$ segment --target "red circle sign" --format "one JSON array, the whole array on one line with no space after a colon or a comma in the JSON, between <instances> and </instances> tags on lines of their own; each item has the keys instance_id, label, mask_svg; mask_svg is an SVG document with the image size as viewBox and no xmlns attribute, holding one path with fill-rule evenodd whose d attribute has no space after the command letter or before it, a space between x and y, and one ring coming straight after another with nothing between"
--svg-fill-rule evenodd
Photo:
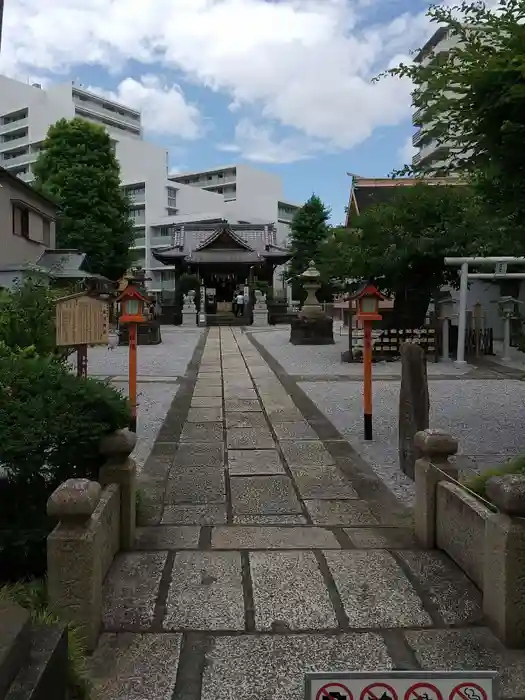
<instances>
[{"instance_id":1,"label":"red circle sign","mask_svg":"<svg viewBox=\"0 0 525 700\"><path fill-rule=\"evenodd\" d=\"M382 682L375 682L365 687L360 696L360 700L386 700L385 693L389 700L398 700L398 695L394 688L387 684Z\"/></svg>"},{"instance_id":2,"label":"red circle sign","mask_svg":"<svg viewBox=\"0 0 525 700\"><path fill-rule=\"evenodd\" d=\"M483 688L472 682L464 682L455 687L453 691L451 692L449 700L488 700L487 694Z\"/></svg>"},{"instance_id":3,"label":"red circle sign","mask_svg":"<svg viewBox=\"0 0 525 700\"><path fill-rule=\"evenodd\" d=\"M332 682L325 685L321 688L316 695L316 700L331 700L332 698L335 700L354 700L351 691L345 686L339 683Z\"/></svg>"},{"instance_id":4,"label":"red circle sign","mask_svg":"<svg viewBox=\"0 0 525 700\"><path fill-rule=\"evenodd\" d=\"M419 682L411 686L405 693L404 700L443 700L442 694L438 688L431 684L426 682Z\"/></svg>"}]
</instances>

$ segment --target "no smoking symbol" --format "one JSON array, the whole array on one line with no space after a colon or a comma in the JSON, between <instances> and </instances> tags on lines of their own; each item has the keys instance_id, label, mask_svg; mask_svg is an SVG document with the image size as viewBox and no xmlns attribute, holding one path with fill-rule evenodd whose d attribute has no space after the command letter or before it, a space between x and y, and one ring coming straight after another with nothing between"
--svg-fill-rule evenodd
<instances>
[{"instance_id":1,"label":"no smoking symbol","mask_svg":"<svg viewBox=\"0 0 525 700\"><path fill-rule=\"evenodd\" d=\"M420 682L413 685L406 691L404 700L443 700L443 697L439 689L432 684L424 682Z\"/></svg>"},{"instance_id":2,"label":"no smoking symbol","mask_svg":"<svg viewBox=\"0 0 525 700\"><path fill-rule=\"evenodd\" d=\"M474 683L466 682L457 686L450 695L450 700L487 700L487 695L484 689Z\"/></svg>"},{"instance_id":3,"label":"no smoking symbol","mask_svg":"<svg viewBox=\"0 0 525 700\"><path fill-rule=\"evenodd\" d=\"M396 691L388 684L380 682L376 682L365 687L360 696L360 700L399 700Z\"/></svg>"}]
</instances>

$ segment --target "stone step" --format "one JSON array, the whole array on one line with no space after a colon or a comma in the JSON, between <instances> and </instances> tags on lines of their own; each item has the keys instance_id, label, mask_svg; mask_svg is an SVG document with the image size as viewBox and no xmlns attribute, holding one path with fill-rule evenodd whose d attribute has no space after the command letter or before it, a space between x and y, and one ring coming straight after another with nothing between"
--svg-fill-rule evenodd
<instances>
[{"instance_id":1,"label":"stone step","mask_svg":"<svg viewBox=\"0 0 525 700\"><path fill-rule=\"evenodd\" d=\"M27 652L21 665L6 694L0 694L0 699L12 700L68 700L68 649L67 630L63 625L36 625L29 628Z\"/></svg>"},{"instance_id":2,"label":"stone step","mask_svg":"<svg viewBox=\"0 0 525 700\"><path fill-rule=\"evenodd\" d=\"M229 312L222 312L224 313L210 314L207 315L207 326L246 326L246 319L243 317L236 317L233 313Z\"/></svg>"}]
</instances>

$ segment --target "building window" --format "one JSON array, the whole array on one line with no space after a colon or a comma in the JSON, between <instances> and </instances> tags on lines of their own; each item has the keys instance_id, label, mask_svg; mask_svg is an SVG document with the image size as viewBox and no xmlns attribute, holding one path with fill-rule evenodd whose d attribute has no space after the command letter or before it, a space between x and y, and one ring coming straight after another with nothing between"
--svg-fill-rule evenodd
<instances>
[{"instance_id":1,"label":"building window","mask_svg":"<svg viewBox=\"0 0 525 700\"><path fill-rule=\"evenodd\" d=\"M43 219L43 242L46 247L50 247L51 245L51 223L49 219Z\"/></svg>"},{"instance_id":2,"label":"building window","mask_svg":"<svg viewBox=\"0 0 525 700\"><path fill-rule=\"evenodd\" d=\"M13 214L13 234L29 239L29 210L25 208L19 206L13 205L12 216Z\"/></svg>"},{"instance_id":3,"label":"building window","mask_svg":"<svg viewBox=\"0 0 525 700\"><path fill-rule=\"evenodd\" d=\"M174 231L173 227L165 226L161 227L160 227L158 231L158 235L161 237L168 237L172 235Z\"/></svg>"}]
</instances>

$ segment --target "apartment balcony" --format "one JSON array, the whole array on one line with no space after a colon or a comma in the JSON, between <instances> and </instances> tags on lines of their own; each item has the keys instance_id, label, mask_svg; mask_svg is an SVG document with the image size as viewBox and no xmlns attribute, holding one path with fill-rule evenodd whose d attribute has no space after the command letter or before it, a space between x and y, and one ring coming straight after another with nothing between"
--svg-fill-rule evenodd
<instances>
[{"instance_id":1,"label":"apartment balcony","mask_svg":"<svg viewBox=\"0 0 525 700\"><path fill-rule=\"evenodd\" d=\"M36 161L37 154L28 152L14 157L8 158L3 158L0 162L1 166L8 170L14 167L28 164L32 162Z\"/></svg>"},{"instance_id":2,"label":"apartment balcony","mask_svg":"<svg viewBox=\"0 0 525 700\"><path fill-rule=\"evenodd\" d=\"M27 128L29 124L27 117L22 119L5 124L0 124L0 134L5 134L23 128Z\"/></svg>"},{"instance_id":3,"label":"apartment balcony","mask_svg":"<svg viewBox=\"0 0 525 700\"><path fill-rule=\"evenodd\" d=\"M424 135L422 129L420 128L415 131L415 132L412 137L412 142L413 146L417 147L421 141Z\"/></svg>"},{"instance_id":4,"label":"apartment balcony","mask_svg":"<svg viewBox=\"0 0 525 700\"><path fill-rule=\"evenodd\" d=\"M412 165L413 167L417 167L420 164L421 160L421 153L418 153L414 155L412 159Z\"/></svg>"},{"instance_id":5,"label":"apartment balcony","mask_svg":"<svg viewBox=\"0 0 525 700\"><path fill-rule=\"evenodd\" d=\"M145 237L139 237L135 238L134 243L131 247L133 249L140 249L145 247L146 241Z\"/></svg>"},{"instance_id":6,"label":"apartment balcony","mask_svg":"<svg viewBox=\"0 0 525 700\"><path fill-rule=\"evenodd\" d=\"M210 179L204 179L194 184L204 189L219 187L223 186L236 185L236 177L231 176L221 178L217 177Z\"/></svg>"},{"instance_id":7,"label":"apartment balcony","mask_svg":"<svg viewBox=\"0 0 525 700\"><path fill-rule=\"evenodd\" d=\"M134 194L132 194L126 193L131 204L135 206L145 205L145 192L142 193Z\"/></svg>"},{"instance_id":8,"label":"apartment balcony","mask_svg":"<svg viewBox=\"0 0 525 700\"><path fill-rule=\"evenodd\" d=\"M422 119L424 111L424 107L420 107L420 108L416 110L413 114L412 119L414 125L419 125L422 123Z\"/></svg>"}]
</instances>

